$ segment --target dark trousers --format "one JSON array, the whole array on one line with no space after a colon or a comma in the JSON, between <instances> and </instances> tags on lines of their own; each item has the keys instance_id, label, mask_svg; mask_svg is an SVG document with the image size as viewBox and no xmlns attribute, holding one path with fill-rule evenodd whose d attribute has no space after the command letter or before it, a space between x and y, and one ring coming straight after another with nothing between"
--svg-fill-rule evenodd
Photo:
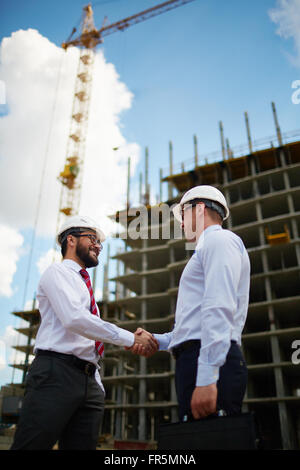
<instances>
[{"instance_id":1,"label":"dark trousers","mask_svg":"<svg viewBox=\"0 0 300 470\"><path fill-rule=\"evenodd\" d=\"M58 440L60 450L91 450L96 448L101 421L104 410L104 393L93 376L89 376L66 360L51 356L36 356L27 374L24 400L13 444L10 450L44 450L51 449Z\"/></svg>"},{"instance_id":2,"label":"dark trousers","mask_svg":"<svg viewBox=\"0 0 300 470\"><path fill-rule=\"evenodd\" d=\"M224 364L220 369L219 374L219 379L217 383L217 388L218 392L217 399L217 410L225 410L228 415L240 414L241 410L243 398L246 390L247 382L247 369L245 361L240 348L235 342L232 342ZM180 353L176 360L175 384L179 408L179 419L182 421L185 415L189 420L193 420L190 404L196 381L199 351L200 349L200 344L195 344Z\"/></svg>"}]
</instances>

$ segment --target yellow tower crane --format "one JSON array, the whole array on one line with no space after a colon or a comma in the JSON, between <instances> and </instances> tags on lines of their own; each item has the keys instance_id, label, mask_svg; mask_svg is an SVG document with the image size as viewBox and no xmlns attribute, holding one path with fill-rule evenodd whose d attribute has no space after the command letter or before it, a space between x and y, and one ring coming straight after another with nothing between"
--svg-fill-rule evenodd
<instances>
[{"instance_id":1,"label":"yellow tower crane","mask_svg":"<svg viewBox=\"0 0 300 470\"><path fill-rule=\"evenodd\" d=\"M71 120L70 129L67 145L67 153L64 168L60 173L58 178L62 184L61 191L57 227L59 227L61 221L61 217L78 214L82 181L86 133L87 129L94 57L94 52L98 44L103 42L103 37L118 31L122 31L130 26L195 0L170 0L112 24L107 25L103 25L101 29L97 30L94 23L93 12L91 3L84 7L81 24L81 31L79 36L75 39L71 39L76 31L74 27L69 39L61 46L66 50L71 46L78 46L80 49L80 54L76 78Z\"/></svg>"}]
</instances>

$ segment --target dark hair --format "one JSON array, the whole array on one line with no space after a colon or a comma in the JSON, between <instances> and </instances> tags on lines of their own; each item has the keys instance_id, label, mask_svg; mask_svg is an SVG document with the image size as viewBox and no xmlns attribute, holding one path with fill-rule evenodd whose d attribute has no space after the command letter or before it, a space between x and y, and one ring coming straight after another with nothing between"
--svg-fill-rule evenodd
<instances>
[{"instance_id":1,"label":"dark hair","mask_svg":"<svg viewBox=\"0 0 300 470\"><path fill-rule=\"evenodd\" d=\"M210 214L214 220L216 220L215 219L214 215L217 214L222 223L225 216L225 211L224 207L220 204L218 202L202 198L196 198L188 202L194 205L198 202L203 202L205 205L206 209L208 209Z\"/></svg>"},{"instance_id":2,"label":"dark hair","mask_svg":"<svg viewBox=\"0 0 300 470\"><path fill-rule=\"evenodd\" d=\"M64 258L66 253L67 247L67 239L65 239L61 245L61 253L63 258Z\"/></svg>"},{"instance_id":3,"label":"dark hair","mask_svg":"<svg viewBox=\"0 0 300 470\"><path fill-rule=\"evenodd\" d=\"M77 228L70 228L72 229L68 229L61 234L59 238L59 239L61 246L61 252L63 259L65 255L67 250L67 236L77 231Z\"/></svg>"},{"instance_id":4,"label":"dark hair","mask_svg":"<svg viewBox=\"0 0 300 470\"><path fill-rule=\"evenodd\" d=\"M220 224L224 223L223 222L223 220L219 213L217 211L206 206L206 209L211 219L216 222Z\"/></svg>"}]
</instances>

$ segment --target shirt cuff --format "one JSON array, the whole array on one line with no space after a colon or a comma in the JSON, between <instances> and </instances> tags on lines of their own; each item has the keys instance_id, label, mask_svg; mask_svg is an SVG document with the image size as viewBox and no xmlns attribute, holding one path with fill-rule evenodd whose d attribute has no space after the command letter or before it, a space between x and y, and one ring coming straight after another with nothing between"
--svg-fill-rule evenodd
<instances>
[{"instance_id":1,"label":"shirt cuff","mask_svg":"<svg viewBox=\"0 0 300 470\"><path fill-rule=\"evenodd\" d=\"M128 347L132 347L135 341L135 338L134 333L128 331L120 328L118 332L119 336L120 343L118 344L121 346Z\"/></svg>"},{"instance_id":2,"label":"shirt cuff","mask_svg":"<svg viewBox=\"0 0 300 470\"><path fill-rule=\"evenodd\" d=\"M166 350L167 352L168 348L168 344L164 344L167 342L165 340L164 342L165 336L164 334L153 334L153 337L158 341L159 345L158 351Z\"/></svg>"},{"instance_id":3,"label":"shirt cuff","mask_svg":"<svg viewBox=\"0 0 300 470\"><path fill-rule=\"evenodd\" d=\"M203 364L199 364L198 367L196 382L196 386L206 386L217 382L219 378L219 367Z\"/></svg>"}]
</instances>

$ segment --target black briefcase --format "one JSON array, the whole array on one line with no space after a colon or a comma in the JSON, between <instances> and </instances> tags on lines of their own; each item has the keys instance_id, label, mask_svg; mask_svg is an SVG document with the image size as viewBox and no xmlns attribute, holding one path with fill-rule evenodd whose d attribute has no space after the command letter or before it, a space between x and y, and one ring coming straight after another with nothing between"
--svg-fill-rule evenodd
<instances>
[{"instance_id":1,"label":"black briefcase","mask_svg":"<svg viewBox=\"0 0 300 470\"><path fill-rule=\"evenodd\" d=\"M255 422L253 413L244 413L234 416L220 416L207 418L189 422L180 422L160 425L158 431L158 450L246 450L251 449L253 450L257 448L257 439Z\"/></svg>"}]
</instances>

